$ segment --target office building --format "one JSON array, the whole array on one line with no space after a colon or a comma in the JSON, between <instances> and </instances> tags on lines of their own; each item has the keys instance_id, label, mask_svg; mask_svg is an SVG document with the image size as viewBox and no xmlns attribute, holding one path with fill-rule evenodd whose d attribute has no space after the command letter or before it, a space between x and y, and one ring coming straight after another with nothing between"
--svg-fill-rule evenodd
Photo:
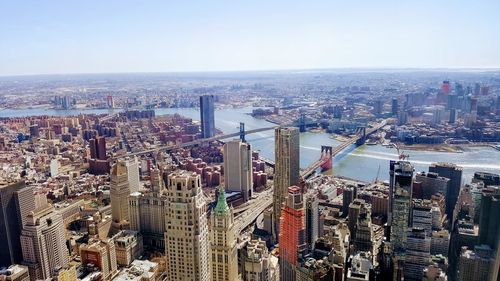
<instances>
[{"instance_id":1,"label":"office building","mask_svg":"<svg viewBox=\"0 0 500 281\"><path fill-rule=\"evenodd\" d=\"M30 281L30 278L28 268L25 266L20 265L16 264L13 264L6 268L1 268L0 271L0 280L5 281Z\"/></svg>"},{"instance_id":2,"label":"office building","mask_svg":"<svg viewBox=\"0 0 500 281\"><path fill-rule=\"evenodd\" d=\"M436 231L432 231L431 236L431 254L434 255L441 255L445 257L447 257L448 256L450 240L450 234L448 230L443 229L443 230Z\"/></svg>"},{"instance_id":3,"label":"office building","mask_svg":"<svg viewBox=\"0 0 500 281\"><path fill-rule=\"evenodd\" d=\"M493 250L487 245L474 246L474 250L471 250L466 247L463 247L460 255L458 271L458 281L475 281L492 280L494 271L493 265L495 265L495 256Z\"/></svg>"},{"instance_id":4,"label":"office building","mask_svg":"<svg viewBox=\"0 0 500 281\"><path fill-rule=\"evenodd\" d=\"M432 229L433 222L432 213L432 202L429 200L413 199L412 218L412 227L424 229L426 233L430 236Z\"/></svg>"},{"instance_id":5,"label":"office building","mask_svg":"<svg viewBox=\"0 0 500 281\"><path fill-rule=\"evenodd\" d=\"M15 191L15 199L18 217L19 221L19 225L20 229L27 223L28 217L29 214L36 209L36 197L32 186L28 186L22 188ZM45 204L42 203L41 206L45 206L46 202L46 198L44 194L40 194L39 196L45 197Z\"/></svg>"},{"instance_id":6,"label":"office building","mask_svg":"<svg viewBox=\"0 0 500 281\"><path fill-rule=\"evenodd\" d=\"M358 217L359 219L360 214L364 208L365 201L362 199L356 199L349 205L348 218L348 226L351 236L352 237L353 237L355 233L355 228L357 223Z\"/></svg>"},{"instance_id":7,"label":"office building","mask_svg":"<svg viewBox=\"0 0 500 281\"><path fill-rule=\"evenodd\" d=\"M449 279L448 278L446 274L438 265L432 264L428 266L424 269L424 271L422 281L446 281Z\"/></svg>"},{"instance_id":8,"label":"office building","mask_svg":"<svg viewBox=\"0 0 500 281\"><path fill-rule=\"evenodd\" d=\"M299 258L304 254L307 249L307 246L305 240L305 225L304 220L305 214L302 190L296 186L292 186L288 188L288 196L285 204L282 209L279 235L280 251L279 268L280 266L280 280L285 280L296 281L296 270Z\"/></svg>"},{"instance_id":9,"label":"office building","mask_svg":"<svg viewBox=\"0 0 500 281\"><path fill-rule=\"evenodd\" d=\"M273 235L274 240L277 241L279 236L280 227L279 226L280 221L279 217L281 213L281 209L287 197L288 191L288 187L298 185L300 176L300 165L299 132L298 128L275 128L275 171L274 180L273 203L274 220Z\"/></svg>"},{"instance_id":10,"label":"office building","mask_svg":"<svg viewBox=\"0 0 500 281\"><path fill-rule=\"evenodd\" d=\"M200 112L201 126L201 130L202 138L209 138L215 136L215 120L214 95L204 95L200 97Z\"/></svg>"},{"instance_id":11,"label":"office building","mask_svg":"<svg viewBox=\"0 0 500 281\"><path fill-rule=\"evenodd\" d=\"M315 243L319 236L318 231L319 233L319 206L318 195L316 191L310 191L305 194L305 216L306 238L306 242L309 249L312 250Z\"/></svg>"},{"instance_id":12,"label":"office building","mask_svg":"<svg viewBox=\"0 0 500 281\"><path fill-rule=\"evenodd\" d=\"M342 216L345 217L347 216L349 211L349 207L351 203L356 197L357 199L357 188L354 186L346 186L348 187L344 187L342 194L343 199L342 212Z\"/></svg>"},{"instance_id":13,"label":"office building","mask_svg":"<svg viewBox=\"0 0 500 281\"><path fill-rule=\"evenodd\" d=\"M168 209L166 217L165 246L166 270L166 275L168 280L193 280L206 281L210 280L211 272L209 258L210 242L207 218L207 210L205 199L201 187L201 179L198 174L190 172L174 172L168 176L167 191L167 195Z\"/></svg>"},{"instance_id":14,"label":"office building","mask_svg":"<svg viewBox=\"0 0 500 281\"><path fill-rule=\"evenodd\" d=\"M62 215L51 206L46 207L31 213L28 217L28 220L22 231L20 236L23 259L23 264L28 266L29 270L29 274L32 280L52 278L58 268L64 268L68 266L69 259L65 236L65 229Z\"/></svg>"},{"instance_id":15,"label":"office building","mask_svg":"<svg viewBox=\"0 0 500 281\"><path fill-rule=\"evenodd\" d=\"M242 257L242 279L245 281L279 281L276 277L275 273L272 268L273 259L277 259L269 253L265 241L259 240L250 240L243 250Z\"/></svg>"},{"instance_id":16,"label":"office building","mask_svg":"<svg viewBox=\"0 0 500 281\"><path fill-rule=\"evenodd\" d=\"M18 209L18 203L16 203L16 193L22 190L25 186L24 180L17 182L0 182L0 247L1 251L0 260L0 267L7 267L13 264L20 263L22 259L21 250L21 246L19 238L23 219ZM24 209L29 213L30 210Z\"/></svg>"},{"instance_id":17,"label":"office building","mask_svg":"<svg viewBox=\"0 0 500 281\"><path fill-rule=\"evenodd\" d=\"M117 268L117 264L114 240L107 238L102 240L98 239L91 239L85 244L80 244L79 251L82 265L86 265L91 264L99 269L103 276L103 280L111 280L118 273Z\"/></svg>"},{"instance_id":18,"label":"office building","mask_svg":"<svg viewBox=\"0 0 500 281\"><path fill-rule=\"evenodd\" d=\"M432 195L439 193L446 195L448 191L450 184L450 180L451 179L439 176L437 173L430 172L428 173L422 172L415 174L415 179L414 183L420 183L420 190L415 187L413 193L413 198L422 199L431 199Z\"/></svg>"},{"instance_id":19,"label":"office building","mask_svg":"<svg viewBox=\"0 0 500 281\"><path fill-rule=\"evenodd\" d=\"M316 259L311 257L307 257L303 262L302 260L296 270L296 280L303 281L329 281L334 280L335 271L327 258L320 259Z\"/></svg>"},{"instance_id":20,"label":"office building","mask_svg":"<svg viewBox=\"0 0 500 281\"><path fill-rule=\"evenodd\" d=\"M390 201L389 219L390 231L390 240L393 246L394 251L397 252L404 251L406 248L407 231L410 221L411 200L412 196L413 168L409 162L405 161L390 161Z\"/></svg>"},{"instance_id":21,"label":"office building","mask_svg":"<svg viewBox=\"0 0 500 281\"><path fill-rule=\"evenodd\" d=\"M142 237L139 232L131 230L121 230L112 237L113 242L114 241L116 257L116 261L119 266L128 266L136 259L143 255L143 242Z\"/></svg>"},{"instance_id":22,"label":"office building","mask_svg":"<svg viewBox=\"0 0 500 281\"><path fill-rule=\"evenodd\" d=\"M393 116L397 116L399 111L398 99L397 98L393 98L392 101L391 107L391 111Z\"/></svg>"},{"instance_id":23,"label":"office building","mask_svg":"<svg viewBox=\"0 0 500 281\"><path fill-rule=\"evenodd\" d=\"M129 211L129 229L140 232L144 240L144 244L156 249L164 249L165 216L167 215L168 203L166 195L161 193L151 192L142 193L140 192L134 192L128 197Z\"/></svg>"},{"instance_id":24,"label":"office building","mask_svg":"<svg viewBox=\"0 0 500 281\"><path fill-rule=\"evenodd\" d=\"M90 158L93 159L105 160L107 159L106 152L106 138L104 137L97 137L89 140L90 154Z\"/></svg>"},{"instance_id":25,"label":"office building","mask_svg":"<svg viewBox=\"0 0 500 281\"><path fill-rule=\"evenodd\" d=\"M450 179L449 186L445 197L446 199L446 210L445 212L448 218L453 218L453 213L457 200L460 190L462 183L462 175L463 169L455 164L447 163L434 163L429 166L429 172L437 173L439 176L444 177Z\"/></svg>"},{"instance_id":26,"label":"office building","mask_svg":"<svg viewBox=\"0 0 500 281\"><path fill-rule=\"evenodd\" d=\"M418 281L422 280L423 276L423 270L430 264L431 260L430 250L431 248L431 238L427 235L425 230L420 228L413 228L407 232L407 245L404 264L404 280L413 280Z\"/></svg>"},{"instance_id":27,"label":"office building","mask_svg":"<svg viewBox=\"0 0 500 281\"><path fill-rule=\"evenodd\" d=\"M211 218L211 254L212 276L212 281L226 281L237 280L238 273L237 243L233 226L234 224L234 214L232 208L229 207L226 200L224 189L220 187L216 206L213 211Z\"/></svg>"},{"instance_id":28,"label":"office building","mask_svg":"<svg viewBox=\"0 0 500 281\"><path fill-rule=\"evenodd\" d=\"M479 244L483 244L487 245L493 249L496 249L498 244L500 243L500 223L497 215L500 214L500 186L490 186L492 187L484 188L483 190L480 209L479 230Z\"/></svg>"},{"instance_id":29,"label":"office building","mask_svg":"<svg viewBox=\"0 0 500 281\"><path fill-rule=\"evenodd\" d=\"M112 168L110 174L111 179L110 188L110 196L112 211L112 218L115 223L120 225L129 221L128 198L130 194L138 191L140 183L139 180L139 171L137 159L131 160L119 160Z\"/></svg>"},{"instance_id":30,"label":"office building","mask_svg":"<svg viewBox=\"0 0 500 281\"><path fill-rule=\"evenodd\" d=\"M349 264L350 265L347 270L347 275L345 281L366 281L370 280L370 274L373 266L371 261L372 259L369 253L364 252L360 252L355 255L350 257Z\"/></svg>"},{"instance_id":31,"label":"office building","mask_svg":"<svg viewBox=\"0 0 500 281\"><path fill-rule=\"evenodd\" d=\"M224 159L224 184L227 191L234 192L241 192L244 202L248 201L252 195L253 180L252 159L252 153L250 144L243 142L240 140L232 140L225 143L223 155Z\"/></svg>"}]
</instances>

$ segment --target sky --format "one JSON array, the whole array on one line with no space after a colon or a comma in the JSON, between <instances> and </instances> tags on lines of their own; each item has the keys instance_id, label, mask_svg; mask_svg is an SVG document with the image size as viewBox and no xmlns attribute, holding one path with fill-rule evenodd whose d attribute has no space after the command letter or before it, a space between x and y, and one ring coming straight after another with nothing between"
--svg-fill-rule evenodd
<instances>
[{"instance_id":1,"label":"sky","mask_svg":"<svg viewBox=\"0 0 500 281\"><path fill-rule=\"evenodd\" d=\"M283 1L279 0L227 1L218 0L178 1L84 0L16 1L0 0L0 76L42 74L146 72L182 72L348 68L500 68L500 0L325 0Z\"/></svg>"}]
</instances>

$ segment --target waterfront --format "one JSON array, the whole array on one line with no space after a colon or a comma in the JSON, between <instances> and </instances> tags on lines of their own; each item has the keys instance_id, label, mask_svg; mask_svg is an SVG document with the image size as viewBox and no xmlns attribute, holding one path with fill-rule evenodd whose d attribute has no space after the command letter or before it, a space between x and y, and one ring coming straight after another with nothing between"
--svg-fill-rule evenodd
<instances>
[{"instance_id":1,"label":"waterfront","mask_svg":"<svg viewBox=\"0 0 500 281\"><path fill-rule=\"evenodd\" d=\"M380 166L378 176L379 180L388 180L389 174L388 170L389 166L388 161L392 159L397 159L397 154L395 148L387 148L379 145L371 146L364 145L360 147L351 147L336 157L333 162L333 174L365 181L371 181L375 179ZM465 182L469 182L475 170L496 173L500 173L500 151L487 147L472 147L461 153L453 153L422 151L406 151L410 156L410 160L415 167L415 171L427 171L428 165L433 162L452 162L464 167L464 176ZM253 118L250 114L253 108L227 108L216 110L216 127L226 133L238 132L240 122L244 122L247 130L266 127L275 125L262 119ZM319 158L321 144L335 146L340 143L331 138L329 134L308 132L301 134L300 141L301 167L305 168ZM0 110L0 117L9 117L43 115L55 115L59 116L72 115L83 113L92 114L90 113L100 114L117 112L109 109L90 109L58 110L35 108L37 109L9 110ZM246 136L248 141L252 145L254 150L259 150L264 157L274 160L274 132L271 130ZM161 108L156 110L156 115L173 114L177 113L195 120L200 120L199 110L191 108Z\"/></svg>"}]
</instances>

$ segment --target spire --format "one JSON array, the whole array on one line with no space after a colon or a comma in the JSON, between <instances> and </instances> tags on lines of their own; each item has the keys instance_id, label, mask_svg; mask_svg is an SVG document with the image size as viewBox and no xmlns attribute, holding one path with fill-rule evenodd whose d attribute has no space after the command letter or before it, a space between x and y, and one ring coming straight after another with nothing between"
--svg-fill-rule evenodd
<instances>
[{"instance_id":1,"label":"spire","mask_svg":"<svg viewBox=\"0 0 500 281\"><path fill-rule=\"evenodd\" d=\"M221 186L219 189L217 204L216 205L215 210L214 210L216 215L223 215L229 212L230 209L227 203L225 193L224 187Z\"/></svg>"}]
</instances>

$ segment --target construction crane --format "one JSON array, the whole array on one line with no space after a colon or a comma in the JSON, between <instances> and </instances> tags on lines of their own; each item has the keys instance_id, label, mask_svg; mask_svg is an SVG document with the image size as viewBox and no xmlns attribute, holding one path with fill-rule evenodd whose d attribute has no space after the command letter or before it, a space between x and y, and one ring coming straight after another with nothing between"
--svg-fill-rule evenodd
<instances>
[{"instance_id":1,"label":"construction crane","mask_svg":"<svg viewBox=\"0 0 500 281\"><path fill-rule=\"evenodd\" d=\"M405 154L404 151L402 151L400 152L399 146L398 148L397 144L393 143L392 145L395 149L396 147L397 153L399 160L403 160L403 161L410 158L410 155L409 154Z\"/></svg>"}]
</instances>

